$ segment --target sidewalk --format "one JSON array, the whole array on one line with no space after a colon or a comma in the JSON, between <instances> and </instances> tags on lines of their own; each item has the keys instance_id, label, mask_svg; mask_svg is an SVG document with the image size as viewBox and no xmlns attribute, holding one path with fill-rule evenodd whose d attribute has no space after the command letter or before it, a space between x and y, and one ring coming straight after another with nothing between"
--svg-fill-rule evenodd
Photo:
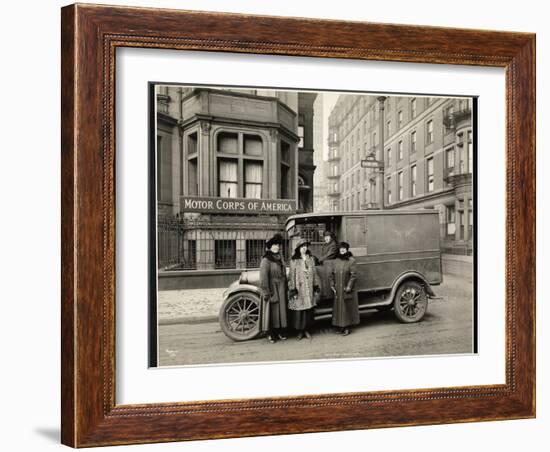
<instances>
[{"instance_id":1,"label":"sidewalk","mask_svg":"<svg viewBox=\"0 0 550 452\"><path fill-rule=\"evenodd\" d=\"M158 321L159 325L180 324L178 323L189 324L213 322L218 322L218 315L223 299L223 293L226 288L213 288L207 289L164 290L158 292ZM472 279L472 256L458 256L445 254L443 257L443 274L445 285L445 275L452 275L464 279L465 282L471 283Z\"/></svg>"},{"instance_id":2,"label":"sidewalk","mask_svg":"<svg viewBox=\"0 0 550 452\"><path fill-rule=\"evenodd\" d=\"M222 297L225 288L216 288L212 289L196 289L176 290L158 291L158 323L162 325L181 323L194 323L217 322L219 310L223 301Z\"/></svg>"}]
</instances>

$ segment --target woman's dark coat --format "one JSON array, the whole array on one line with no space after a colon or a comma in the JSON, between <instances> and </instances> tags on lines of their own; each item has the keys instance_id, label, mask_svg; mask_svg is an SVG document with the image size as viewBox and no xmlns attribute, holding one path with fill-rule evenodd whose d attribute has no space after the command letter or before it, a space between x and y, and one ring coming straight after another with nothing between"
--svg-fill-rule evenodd
<instances>
[{"instance_id":1,"label":"woman's dark coat","mask_svg":"<svg viewBox=\"0 0 550 452\"><path fill-rule=\"evenodd\" d=\"M286 273L286 268L280 254L275 254L268 250L263 257L260 264L260 287L263 293L262 326L262 331L269 331L276 328L286 328L288 323L287 316L287 293L288 289Z\"/></svg>"},{"instance_id":2,"label":"woman's dark coat","mask_svg":"<svg viewBox=\"0 0 550 452\"><path fill-rule=\"evenodd\" d=\"M338 255L339 249L338 251L338 246L335 240L333 238L328 244L324 243L322 246L321 252L321 256L319 256L319 260L322 265L326 260L328 260L335 259Z\"/></svg>"},{"instance_id":3,"label":"woman's dark coat","mask_svg":"<svg viewBox=\"0 0 550 452\"><path fill-rule=\"evenodd\" d=\"M357 294L353 289L356 278L356 267L355 260L350 252L344 255L340 255L332 261L332 269L330 275L330 284L335 290L332 318L332 325L339 327L346 327L360 323Z\"/></svg>"}]
</instances>

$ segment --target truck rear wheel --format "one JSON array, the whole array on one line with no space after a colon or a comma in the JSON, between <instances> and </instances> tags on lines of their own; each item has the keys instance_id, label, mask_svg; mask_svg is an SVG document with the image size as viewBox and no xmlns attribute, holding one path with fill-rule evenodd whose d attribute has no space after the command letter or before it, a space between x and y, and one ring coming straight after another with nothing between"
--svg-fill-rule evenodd
<instances>
[{"instance_id":1,"label":"truck rear wheel","mask_svg":"<svg viewBox=\"0 0 550 452\"><path fill-rule=\"evenodd\" d=\"M222 331L230 338L235 341L243 341L255 338L260 334L260 297L254 293L248 292L241 292L232 295L225 300L220 309L219 317L219 321Z\"/></svg>"},{"instance_id":2,"label":"truck rear wheel","mask_svg":"<svg viewBox=\"0 0 550 452\"><path fill-rule=\"evenodd\" d=\"M420 321L424 316L427 310L428 298L424 287L419 283L415 281L406 281L402 283L397 291L393 304L394 312L398 320L404 323L414 323Z\"/></svg>"}]
</instances>

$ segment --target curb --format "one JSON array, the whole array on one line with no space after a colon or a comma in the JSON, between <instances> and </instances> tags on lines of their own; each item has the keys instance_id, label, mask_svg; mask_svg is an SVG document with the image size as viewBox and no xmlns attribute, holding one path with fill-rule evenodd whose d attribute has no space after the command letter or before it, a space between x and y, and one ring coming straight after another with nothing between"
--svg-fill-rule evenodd
<instances>
[{"instance_id":1,"label":"curb","mask_svg":"<svg viewBox=\"0 0 550 452\"><path fill-rule=\"evenodd\" d=\"M159 319L158 325L165 325L186 324L194 324L211 323L218 322L218 315L208 315L206 316L179 317L171 318Z\"/></svg>"}]
</instances>

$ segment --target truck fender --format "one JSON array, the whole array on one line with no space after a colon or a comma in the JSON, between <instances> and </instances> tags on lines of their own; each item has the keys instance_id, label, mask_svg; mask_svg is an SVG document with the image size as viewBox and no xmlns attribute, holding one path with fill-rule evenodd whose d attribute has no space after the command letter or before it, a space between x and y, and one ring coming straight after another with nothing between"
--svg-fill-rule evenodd
<instances>
[{"instance_id":1,"label":"truck fender","mask_svg":"<svg viewBox=\"0 0 550 452\"><path fill-rule=\"evenodd\" d=\"M435 295L434 291L429 283L423 275L417 272L411 271L404 273L397 277L392 286L391 294L389 299L393 301L393 300L398 289L401 284L402 283L407 280L415 280L419 282L424 286L429 297L434 297Z\"/></svg>"},{"instance_id":2,"label":"truck fender","mask_svg":"<svg viewBox=\"0 0 550 452\"><path fill-rule=\"evenodd\" d=\"M234 287L230 287L224 292L223 297L224 300L230 296L237 293L242 292L251 292L256 294L261 297L263 297L263 291L257 286L249 284L239 284Z\"/></svg>"}]
</instances>

